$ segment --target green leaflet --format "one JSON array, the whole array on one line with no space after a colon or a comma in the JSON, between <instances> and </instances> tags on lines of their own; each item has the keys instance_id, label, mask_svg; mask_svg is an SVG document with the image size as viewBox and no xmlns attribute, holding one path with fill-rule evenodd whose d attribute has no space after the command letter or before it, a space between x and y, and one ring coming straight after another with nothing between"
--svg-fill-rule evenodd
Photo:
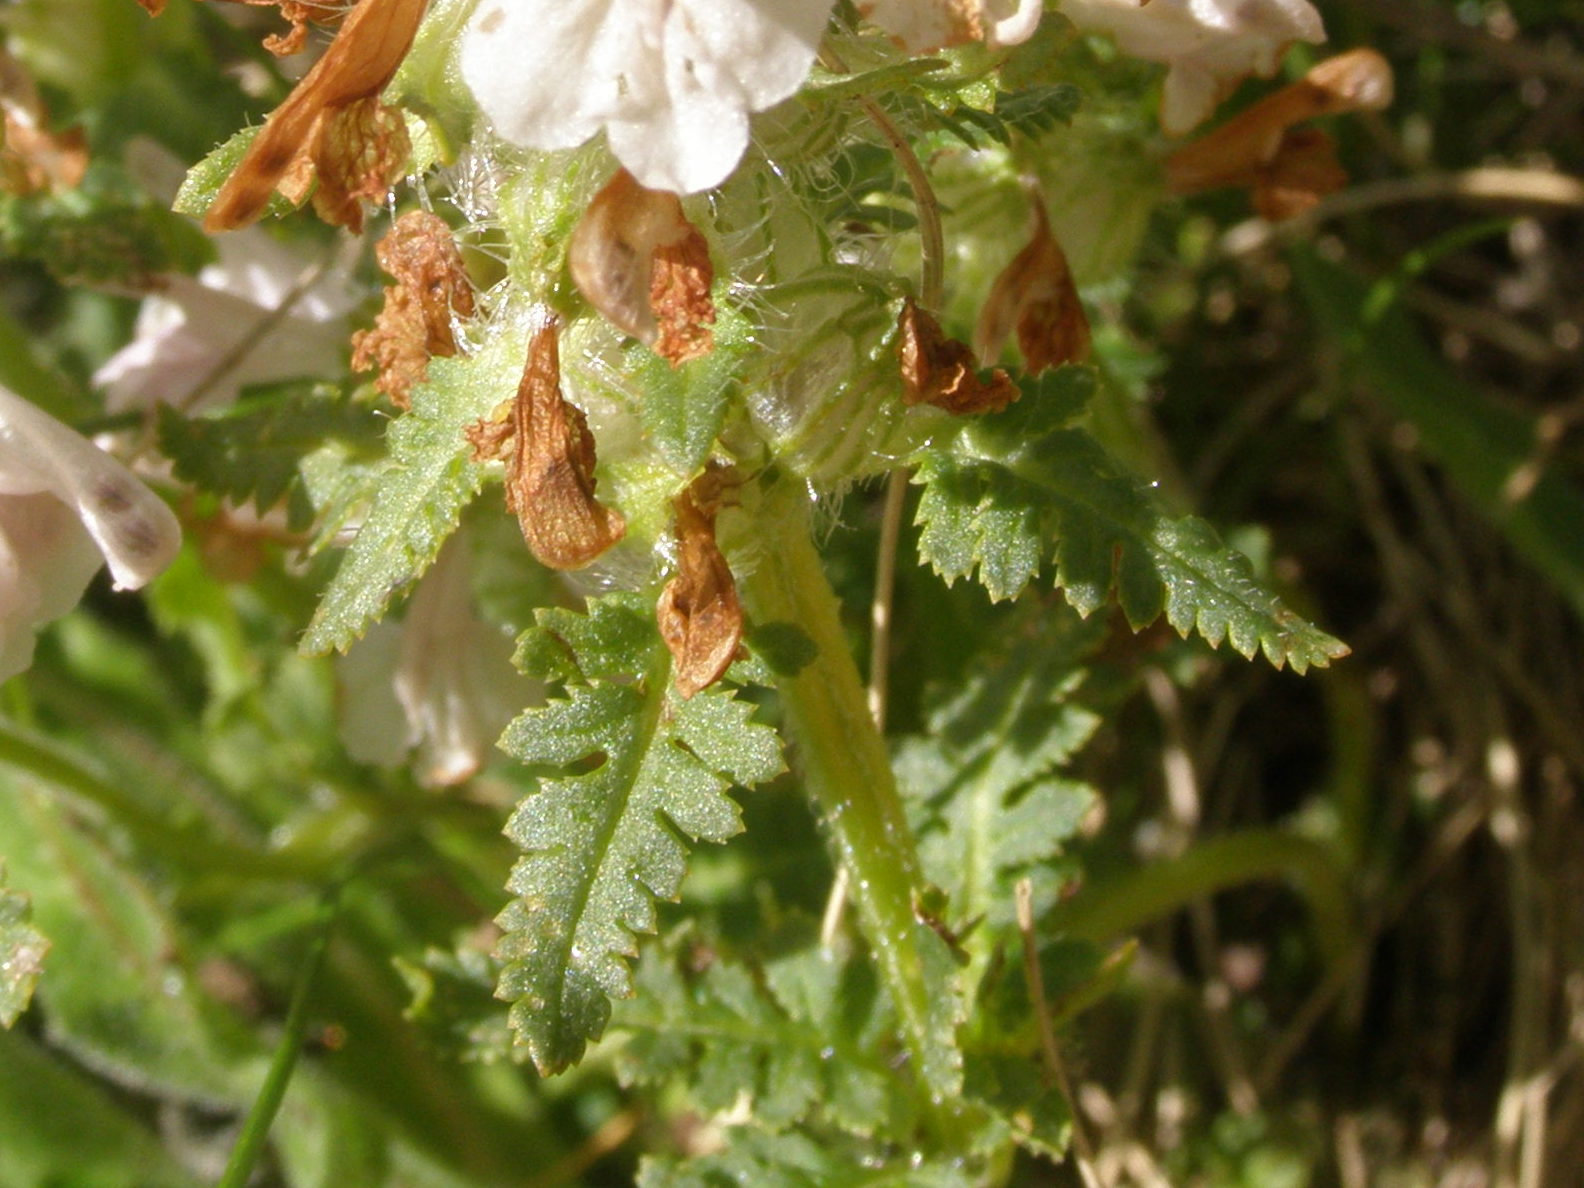
<instances>
[{"instance_id":1,"label":"green leaflet","mask_svg":"<svg viewBox=\"0 0 1584 1188\"><path fill-rule=\"evenodd\" d=\"M262 127L261 125L239 130L190 169L171 207L176 213L201 218L207 213L220 189L240 164ZM278 193L273 193L264 209L264 216L277 217L289 213L296 208Z\"/></svg>"},{"instance_id":2,"label":"green leaflet","mask_svg":"<svg viewBox=\"0 0 1584 1188\"><path fill-rule=\"evenodd\" d=\"M993 600L1015 597L1051 558L1056 562L1055 580L1070 604L1087 616L1114 596L1135 630L1164 615L1182 635L1196 629L1213 647L1226 638L1246 658L1261 650L1277 666L1290 663L1298 673L1348 654L1346 646L1303 620L1257 582L1247 559L1224 545L1212 527L1197 518L1172 519L1142 481L1119 466L1085 430L1066 427L1010 444L992 419L963 431L948 448L923 454L914 480L926 487L918 508L921 556L950 582L976 571Z\"/></svg>"},{"instance_id":3,"label":"green leaflet","mask_svg":"<svg viewBox=\"0 0 1584 1188\"><path fill-rule=\"evenodd\" d=\"M859 1188L870 1185L888 1188L969 1188L983 1180L959 1158L923 1161L906 1152L892 1154L890 1159L856 1150L847 1144L833 1144L796 1133L774 1134L739 1126L729 1131L722 1152L683 1161L649 1158L641 1164L637 1188L734 1188L746 1184L758 1188Z\"/></svg>"},{"instance_id":4,"label":"green leaflet","mask_svg":"<svg viewBox=\"0 0 1584 1188\"><path fill-rule=\"evenodd\" d=\"M908 797L926 875L947 893L952 924L984 917L992 940L1014 920L1013 883L1025 873L1036 877L1036 912L1053 903L1061 874L1052 864L1096 799L1092 788L1059 773L1099 724L1099 716L1076 699L1085 678L1084 657L1103 635L1103 625L1080 622L1071 614L1041 612L1009 626L1007 648L930 712L924 734L902 741L894 761L899 783Z\"/></svg>"},{"instance_id":5,"label":"green leaflet","mask_svg":"<svg viewBox=\"0 0 1584 1188\"><path fill-rule=\"evenodd\" d=\"M854 961L811 947L774 962L759 976L746 966L718 960L696 976L686 974L676 953L652 953L639 965L635 999L618 1007L612 1025L631 1034L618 1056L618 1072L628 1084L666 1085L680 1079L689 1085L694 1106L707 1113L729 1110L746 1091L755 1126L776 1131L798 1123L828 1124L855 1136L891 1132L911 1113L906 1082L894 1076L887 1041L895 1025L868 960Z\"/></svg>"},{"instance_id":6,"label":"green leaflet","mask_svg":"<svg viewBox=\"0 0 1584 1188\"><path fill-rule=\"evenodd\" d=\"M177 477L240 504L251 501L262 513L291 494L292 527L303 528L309 510L298 489L299 468L304 458L331 440L366 446L374 441L381 422L371 408L350 404L325 385L286 384L250 394L245 400L204 417L190 418L163 404L158 407L158 432L161 451L172 460Z\"/></svg>"},{"instance_id":7,"label":"green leaflet","mask_svg":"<svg viewBox=\"0 0 1584 1188\"><path fill-rule=\"evenodd\" d=\"M42 963L50 943L46 937L31 926L31 905L27 897L6 888L4 862L0 859L0 1027L10 1028L26 1009L42 969Z\"/></svg>"},{"instance_id":8,"label":"green leaflet","mask_svg":"<svg viewBox=\"0 0 1584 1188\"><path fill-rule=\"evenodd\" d=\"M414 389L411 408L394 422L388 435L390 463L379 476L371 508L316 611L300 646L309 655L345 649L383 615L389 602L422 575L456 525L463 509L481 490L485 469L473 462L461 429L472 421L489 415L497 404L511 396L524 352L523 339L515 331L496 335L485 349L467 358L437 358L430 361L428 382Z\"/></svg>"},{"instance_id":9,"label":"green leaflet","mask_svg":"<svg viewBox=\"0 0 1584 1188\"><path fill-rule=\"evenodd\" d=\"M498 994L512 1003L510 1022L544 1075L562 1070L580 1059L587 1042L601 1035L610 1013L609 999L632 993L626 959L635 954L635 934L655 931L654 898L675 898L685 870L686 850L680 836L722 842L741 830L740 813L725 791L734 783L748 787L780 773L780 750L773 730L750 722L752 707L717 686L684 701L670 689L670 661L644 599L611 594L592 603L587 618L558 610L544 610L525 637L522 655L531 674L566 681L567 696L521 715L506 731L501 746L526 764L561 769L520 804L505 831L523 850L507 886L517 897L497 918L506 933L497 951L503 965Z\"/></svg>"}]
</instances>

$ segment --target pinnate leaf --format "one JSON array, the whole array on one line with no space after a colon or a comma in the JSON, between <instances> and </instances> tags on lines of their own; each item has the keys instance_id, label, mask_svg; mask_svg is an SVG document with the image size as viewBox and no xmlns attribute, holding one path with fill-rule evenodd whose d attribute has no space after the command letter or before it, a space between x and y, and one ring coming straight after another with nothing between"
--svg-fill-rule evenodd
<instances>
[{"instance_id":1,"label":"pinnate leaf","mask_svg":"<svg viewBox=\"0 0 1584 1188\"><path fill-rule=\"evenodd\" d=\"M470 458L470 448L461 431L465 424L488 415L499 402L511 395L523 347L522 337L506 333L474 357L431 359L428 382L414 389L411 408L394 422L388 436L389 462L377 478L372 504L356 537L319 606L300 646L307 655L344 650L381 618L392 599L412 585L434 559L465 508L483 486L484 469Z\"/></svg>"},{"instance_id":2,"label":"pinnate leaf","mask_svg":"<svg viewBox=\"0 0 1584 1188\"><path fill-rule=\"evenodd\" d=\"M773 1133L740 1126L728 1132L722 1152L686 1160L646 1159L640 1167L638 1188L736 1188L742 1184L759 1188L828 1188L832 1185L855 1188L871 1185L889 1188L965 1188L981 1181L959 1159L925 1160L906 1153L889 1152L890 1158L846 1143L830 1143L796 1132Z\"/></svg>"},{"instance_id":3,"label":"pinnate leaf","mask_svg":"<svg viewBox=\"0 0 1584 1188\"><path fill-rule=\"evenodd\" d=\"M1011 925L1014 881L1031 872L1047 900L1056 888L1040 886L1057 875L1051 865L1096 799L1092 787L1063 775L1062 769L1098 726L1099 716L1080 701L1086 655L1102 636L1101 625L1081 622L1070 612L1053 614L1043 608L1009 627L1006 647L930 711L924 734L902 741L895 760L899 783L908 797L922 861L932 882L947 892L954 921L985 917L993 929Z\"/></svg>"},{"instance_id":4,"label":"pinnate leaf","mask_svg":"<svg viewBox=\"0 0 1584 1188\"><path fill-rule=\"evenodd\" d=\"M670 661L646 603L624 594L597 599L586 618L555 610L541 612L520 653L532 674L565 681L566 695L518 717L501 740L504 749L531 766L560 770L521 803L505 831L523 850L507 886L517 897L498 917L505 934L497 952L503 964L498 994L512 1003L510 1022L542 1074L558 1072L579 1060L588 1041L599 1037L610 1014L610 999L632 993L627 960L635 954L635 934L655 931L654 898L675 899L685 871L685 838L722 842L742 830L738 808L726 793L730 785L753 786L782 770L775 732L750 721L751 708L719 685L683 701L671 688Z\"/></svg>"},{"instance_id":5,"label":"pinnate leaf","mask_svg":"<svg viewBox=\"0 0 1584 1188\"><path fill-rule=\"evenodd\" d=\"M905 1082L895 1076L890 1061L895 1054L884 1046L893 1024L869 962L848 960L828 950L809 948L773 962L763 973L720 959L697 975L688 975L676 955L656 953L644 961L636 976L636 998L618 1008L613 1024L632 1035L619 1054L619 1071L627 1083L662 1085L680 1080L689 1086L694 1107L705 1112L727 1111L746 1091L755 1126L776 1130L801 1122L827 1123L850 1134L872 1135L906 1113Z\"/></svg>"},{"instance_id":6,"label":"pinnate leaf","mask_svg":"<svg viewBox=\"0 0 1584 1188\"><path fill-rule=\"evenodd\" d=\"M1272 663L1303 671L1347 654L1347 647L1302 619L1256 581L1250 561L1225 545L1204 520L1171 517L1144 482L1118 465L1084 429L1068 427L1010 442L991 417L964 430L947 448L923 453L914 480L925 487L918 511L921 556L949 581L975 572L994 600L1014 597L1037 575L1047 560L1055 560L1055 579L1069 603L1086 616L1114 597L1134 629L1144 627L1162 614L1182 635L1196 630L1214 647L1226 638L1246 658L1262 651Z\"/></svg>"}]
</instances>

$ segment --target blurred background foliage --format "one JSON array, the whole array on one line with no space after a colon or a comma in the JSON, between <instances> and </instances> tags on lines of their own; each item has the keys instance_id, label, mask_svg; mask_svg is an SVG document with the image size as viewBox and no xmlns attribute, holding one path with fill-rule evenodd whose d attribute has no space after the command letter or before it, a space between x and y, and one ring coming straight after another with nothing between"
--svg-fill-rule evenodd
<instances>
[{"instance_id":1,"label":"blurred background foliage","mask_svg":"<svg viewBox=\"0 0 1584 1188\"><path fill-rule=\"evenodd\" d=\"M1158 632L1095 625L1083 698L1099 723L1070 771L1101 793L1059 875L1085 879L1056 921L1075 938L1140 940L1127 973L1067 1031L1079 1108L1115 1183L1529 1188L1569 1182L1584 1163L1584 818L1584 637L1584 435L1584 4L1570 0L1325 0L1332 45L1378 47L1397 69L1396 104L1334 125L1353 184L1289 226L1269 228L1235 192L1158 205L1127 273L1091 288L1110 444L1234 539L1298 609L1352 645L1352 658L1301 678ZM292 1081L261 1182L293 1184L628 1184L642 1152L708 1150L712 1125L657 1089L621 1087L621 1029L573 1073L543 1082L511 1058L485 955L512 849L498 830L530 778L503 757L453 794L347 759L339 737L336 666L294 653L325 564L297 560L298 522L245 519L204 495L185 508L187 551L142 601L94 588L81 611L44 634L33 671L0 689L0 930L32 927L52 943L33 1008L0 1037L0 1185L193 1185L218 1176L278 1038L327 887L342 887L337 923L310 1006L308 1050ZM109 424L90 377L134 332L137 275L197 267L211 250L169 206L152 142L188 164L281 99L286 86L259 44L265 13L177 1L155 22L129 0L14 0L0 10L6 47L32 79L55 128L81 127L91 171L79 195L0 196L0 380L85 430ZM739 948L770 956L814 928L832 869L802 795L785 779L744 797L745 836L696 853L665 960ZM1068 615L1049 592L991 609L978 588L903 565L898 598L892 733L926 735L975 659ZM828 514L828 564L860 639L873 575L879 493L861 489ZM1069 1173L1022 1155L1006 1183L1057 1184ZM498 577L493 618L521 628L509 574ZM299 218L282 234L325 243Z\"/></svg>"}]
</instances>

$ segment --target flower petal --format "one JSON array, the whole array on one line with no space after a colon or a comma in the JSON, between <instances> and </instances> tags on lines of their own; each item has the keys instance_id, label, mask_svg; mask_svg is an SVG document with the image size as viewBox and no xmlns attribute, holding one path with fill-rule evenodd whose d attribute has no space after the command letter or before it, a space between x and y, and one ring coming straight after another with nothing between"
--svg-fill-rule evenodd
<instances>
[{"instance_id":1,"label":"flower petal","mask_svg":"<svg viewBox=\"0 0 1584 1188\"><path fill-rule=\"evenodd\" d=\"M541 150L580 145L604 125L617 158L647 187L687 193L715 186L731 172L748 143L747 113L764 109L795 93L810 68L832 4L830 0L598 0L575 5L555 0L484 0L463 38L462 75L502 137Z\"/></svg>"},{"instance_id":2,"label":"flower petal","mask_svg":"<svg viewBox=\"0 0 1584 1188\"><path fill-rule=\"evenodd\" d=\"M0 495L49 494L72 508L108 563L116 589L138 589L169 565L180 545L180 528L170 509L122 464L55 419L8 390L0 389Z\"/></svg>"}]
</instances>

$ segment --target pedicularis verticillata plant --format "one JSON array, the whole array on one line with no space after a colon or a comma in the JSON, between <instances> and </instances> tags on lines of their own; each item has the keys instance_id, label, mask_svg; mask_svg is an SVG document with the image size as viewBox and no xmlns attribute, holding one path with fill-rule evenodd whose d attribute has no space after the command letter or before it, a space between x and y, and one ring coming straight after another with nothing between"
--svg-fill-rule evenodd
<instances>
[{"instance_id":1,"label":"pedicularis verticillata plant","mask_svg":"<svg viewBox=\"0 0 1584 1188\"><path fill-rule=\"evenodd\" d=\"M352 743L357 758L392 763L417 744L423 783L467 780L495 733L533 781L504 828L519 850L490 954L412 966L418 982L490 980L510 1017L509 1041L479 1022L461 1044L478 1054L527 1056L543 1075L569 1069L614 1025L626 1082L682 1086L693 1112L735 1111L717 1151L647 1162L644 1183L858 1183L976 1184L1003 1176L1017 1147L1060 1157L1070 1119L1039 1015L1071 1013L1115 978L1118 963L1053 933L1050 915L1078 872L1062 855L1098 796L1064 772L1098 721L1080 692L1112 620L1169 626L1303 672L1346 651L1258 582L1252 565L1162 492L1116 386L1088 358L1109 327L1150 214L1172 191L1245 186L1270 218L1294 213L1344 182L1331 141L1303 120L1390 98L1383 62L1366 51L1325 62L1218 139L1171 144L1202 122L1243 78L1274 73L1286 48L1325 37L1308 1L1070 0L362 0L353 6L280 4L288 18L335 26L333 41L262 126L244 128L190 171L174 206L233 248L296 205L375 242L383 303L347 328L353 377L197 418L161 411L157 445L192 492L268 507L284 497L310 552L345 550L300 641L308 656L390 645L394 677L347 677L347 702L394 678L404 725ZM678 930L638 958L661 901L676 899L694 843L726 843L743 828L737 797L787 771L810 798L854 911L813 937L734 955ZM866 684L820 552L830 522L885 485L875 632L889 616L890 553L908 544L944 583L978 582L983 611L1034 590L931 709L925 734L886 738L886 648L875 648ZM526 549L538 565L511 672L469 595L472 570ZM293 309L348 258L318 250L282 304ZM340 325L348 306L328 301L304 329ZM1024 973L1024 944L1061 990ZM207 314L200 299L182 307L194 333ZM400 642L380 621L406 605Z\"/></svg>"}]
</instances>

